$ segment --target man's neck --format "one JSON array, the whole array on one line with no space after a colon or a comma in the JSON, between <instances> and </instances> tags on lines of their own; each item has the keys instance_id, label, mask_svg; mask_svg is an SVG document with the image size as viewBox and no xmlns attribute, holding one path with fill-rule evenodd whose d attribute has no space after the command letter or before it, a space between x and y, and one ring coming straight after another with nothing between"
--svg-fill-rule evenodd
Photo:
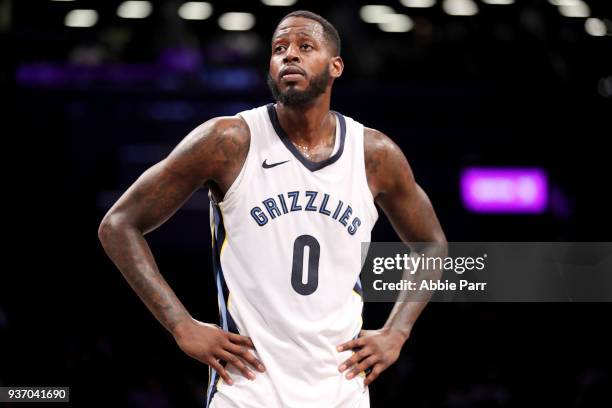
<instances>
[{"instance_id":1,"label":"man's neck","mask_svg":"<svg viewBox=\"0 0 612 408\"><path fill-rule=\"evenodd\" d=\"M333 137L333 130L335 126L335 121L330 113L330 107L329 100L325 101L317 101L311 105L303 107L289 107L279 103L275 104L279 121L282 127L286 132L292 141L302 146L311 148L319 145L328 143L330 138Z\"/></svg>"}]
</instances>

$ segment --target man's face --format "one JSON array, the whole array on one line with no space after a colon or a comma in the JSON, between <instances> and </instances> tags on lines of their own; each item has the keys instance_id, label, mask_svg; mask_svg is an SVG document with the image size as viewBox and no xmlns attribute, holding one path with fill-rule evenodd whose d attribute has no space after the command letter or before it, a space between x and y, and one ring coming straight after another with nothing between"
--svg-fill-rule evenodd
<instances>
[{"instance_id":1,"label":"man's face","mask_svg":"<svg viewBox=\"0 0 612 408\"><path fill-rule=\"evenodd\" d=\"M268 85L275 99L288 106L304 106L311 103L331 85L330 63L333 59L324 36L323 28L318 22L302 17L291 17L286 19L279 25L272 38L272 51L268 76ZM332 70L336 72L332 63Z\"/></svg>"}]
</instances>

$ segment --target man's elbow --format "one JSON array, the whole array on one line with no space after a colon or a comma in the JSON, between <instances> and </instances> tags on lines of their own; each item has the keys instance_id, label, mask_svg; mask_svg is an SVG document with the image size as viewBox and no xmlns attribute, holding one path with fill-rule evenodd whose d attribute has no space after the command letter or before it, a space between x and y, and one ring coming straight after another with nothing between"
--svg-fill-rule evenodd
<instances>
[{"instance_id":1,"label":"man's elbow","mask_svg":"<svg viewBox=\"0 0 612 408\"><path fill-rule=\"evenodd\" d=\"M104 245L107 241L112 233L113 229L113 224L108 214L102 219L98 227L98 238L100 242Z\"/></svg>"},{"instance_id":2,"label":"man's elbow","mask_svg":"<svg viewBox=\"0 0 612 408\"><path fill-rule=\"evenodd\" d=\"M441 257L446 257L448 254L448 243L444 234L440 232L439 236L436 237L434 241L436 246L437 247Z\"/></svg>"},{"instance_id":3,"label":"man's elbow","mask_svg":"<svg viewBox=\"0 0 612 408\"><path fill-rule=\"evenodd\" d=\"M103 246L112 239L113 235L127 227L125 222L120 215L109 212L104 217L100 223L98 229L98 238Z\"/></svg>"},{"instance_id":4,"label":"man's elbow","mask_svg":"<svg viewBox=\"0 0 612 408\"><path fill-rule=\"evenodd\" d=\"M428 247L432 254L435 254L435 256L446 257L448 253L448 243L444 233L441 229L431 230L427 238L422 241L426 247Z\"/></svg>"}]
</instances>

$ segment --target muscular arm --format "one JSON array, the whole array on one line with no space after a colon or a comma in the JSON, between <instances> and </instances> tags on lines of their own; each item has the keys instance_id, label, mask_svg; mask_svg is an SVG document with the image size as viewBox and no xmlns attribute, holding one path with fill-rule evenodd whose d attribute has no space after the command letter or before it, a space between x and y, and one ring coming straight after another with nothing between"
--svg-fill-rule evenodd
<instances>
[{"instance_id":1,"label":"muscular arm","mask_svg":"<svg viewBox=\"0 0 612 408\"><path fill-rule=\"evenodd\" d=\"M221 185L227 182L224 172L246 155L249 141L248 128L240 118L217 118L204 123L187 135L165 159L146 170L120 198L107 213L100 224L98 236L106 252L138 295L163 326L172 333L181 322L190 316L160 273L144 235L160 226L176 212L188 199L197 190L207 182L214 181Z\"/></svg>"},{"instance_id":2,"label":"muscular arm","mask_svg":"<svg viewBox=\"0 0 612 408\"><path fill-rule=\"evenodd\" d=\"M446 239L430 201L424 191L415 181L414 176L408 162L400 148L389 138L382 133L373 129L367 129L365 137L366 165L369 185L375 195L376 202L385 213L401 240L406 243L415 242L423 243L428 242L433 244L423 250L430 256L446 256ZM404 342L409 336L411 329L427 302L396 302L384 327L396 330L404 337Z\"/></svg>"},{"instance_id":3,"label":"muscular arm","mask_svg":"<svg viewBox=\"0 0 612 408\"><path fill-rule=\"evenodd\" d=\"M100 224L98 234L105 251L137 294L165 328L170 331L183 351L192 357L211 366L231 385L232 381L227 371L217 360L223 360L235 366L248 378L253 379L255 375L247 368L244 361L263 372L264 366L246 349L255 347L249 338L220 330L217 326L200 322L192 318L160 273L144 235L160 226L184 204L192 194L206 183L221 195L225 193L239 172L245 159L250 141L248 126L242 119L233 117L214 118L201 125L185 137L167 157L144 172L110 209Z\"/></svg>"},{"instance_id":4,"label":"muscular arm","mask_svg":"<svg viewBox=\"0 0 612 408\"><path fill-rule=\"evenodd\" d=\"M446 239L429 199L420 186L416 183L411 169L401 149L389 138L377 130L365 128L365 158L368 183L376 202L385 213L401 240L406 243L416 242L432 244L422 249L429 256L446 256ZM356 353L339 367L340 371L353 367L346 377L350 378L370 367L372 371L365 379L366 385L375 380L381 372L397 360L402 346L409 336L415 322L427 303L426 301L405 301L397 300L383 328L379 330L364 330L359 338L341 345L339 349L357 349Z\"/></svg>"}]
</instances>

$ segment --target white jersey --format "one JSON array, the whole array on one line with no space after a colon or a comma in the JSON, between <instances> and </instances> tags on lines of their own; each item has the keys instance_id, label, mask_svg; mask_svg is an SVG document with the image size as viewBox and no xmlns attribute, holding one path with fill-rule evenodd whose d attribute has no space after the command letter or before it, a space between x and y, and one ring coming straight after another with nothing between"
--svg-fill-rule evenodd
<instances>
[{"instance_id":1,"label":"white jersey","mask_svg":"<svg viewBox=\"0 0 612 408\"><path fill-rule=\"evenodd\" d=\"M378 214L367 182L364 158L364 125L336 112L336 146L333 155L317 164L302 156L281 127L273 103L239 113L250 129L250 147L241 171L220 203L211 202L211 220L214 266L222 328L251 338L256 348L255 354L266 367L265 373L255 371L255 381L248 380L232 366L227 366L235 384L229 386L211 369L206 406L215 408L236 407L294 408L369 407L369 393L363 382L363 374L347 380L337 367L352 355L352 351L337 352L336 346L356 337L361 329L363 304L359 276L361 265L361 242L369 242Z\"/></svg>"}]
</instances>

